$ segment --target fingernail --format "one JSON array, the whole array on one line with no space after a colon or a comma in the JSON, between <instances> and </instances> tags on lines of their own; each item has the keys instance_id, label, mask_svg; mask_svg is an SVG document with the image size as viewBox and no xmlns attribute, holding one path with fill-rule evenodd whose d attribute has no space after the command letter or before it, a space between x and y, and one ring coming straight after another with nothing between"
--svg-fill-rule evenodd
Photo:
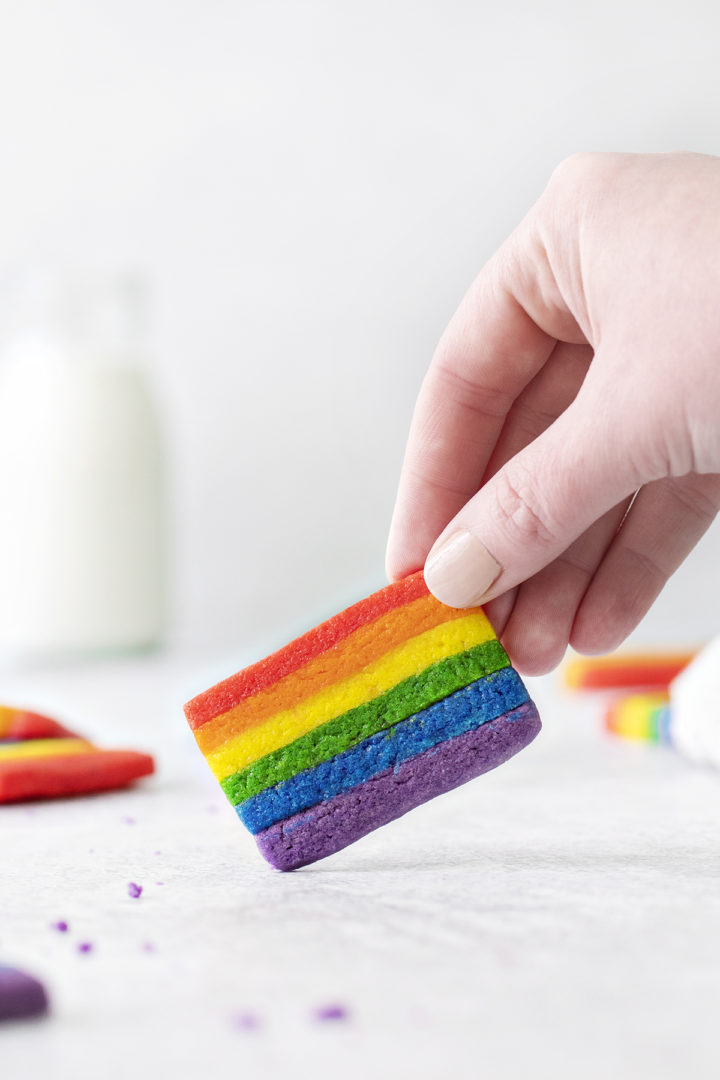
<instances>
[{"instance_id":1,"label":"fingernail","mask_svg":"<svg viewBox=\"0 0 720 1080\"><path fill-rule=\"evenodd\" d=\"M452 607L463 608L479 604L503 569L478 538L464 528L454 533L429 555L425 565L424 576L429 589L441 602Z\"/></svg>"}]
</instances>

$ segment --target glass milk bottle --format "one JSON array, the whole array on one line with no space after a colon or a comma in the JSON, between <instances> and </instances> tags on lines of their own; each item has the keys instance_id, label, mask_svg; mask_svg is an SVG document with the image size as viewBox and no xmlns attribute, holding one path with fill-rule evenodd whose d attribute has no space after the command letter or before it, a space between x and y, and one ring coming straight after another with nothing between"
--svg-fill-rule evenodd
<instances>
[{"instance_id":1,"label":"glass milk bottle","mask_svg":"<svg viewBox=\"0 0 720 1080\"><path fill-rule=\"evenodd\" d=\"M27 280L0 299L0 316L7 330L0 354L0 658L79 654L142 649L159 642L164 614L162 453L158 422L145 370L144 339L145 296L141 281L122 276L58 274Z\"/></svg>"}]
</instances>

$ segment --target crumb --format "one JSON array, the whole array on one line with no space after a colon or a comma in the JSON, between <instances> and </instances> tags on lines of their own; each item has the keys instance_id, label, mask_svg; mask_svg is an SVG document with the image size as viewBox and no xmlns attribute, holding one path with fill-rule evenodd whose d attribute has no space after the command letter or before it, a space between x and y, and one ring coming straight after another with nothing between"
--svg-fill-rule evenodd
<instances>
[{"instance_id":1,"label":"crumb","mask_svg":"<svg viewBox=\"0 0 720 1080\"><path fill-rule=\"evenodd\" d=\"M127 890L129 897L134 898L139 898L141 895L143 890L141 886L133 882L129 882L127 886Z\"/></svg>"},{"instance_id":2,"label":"crumb","mask_svg":"<svg viewBox=\"0 0 720 1080\"><path fill-rule=\"evenodd\" d=\"M50 928L62 933L68 932L69 928L69 924L64 920L59 920L55 922L50 924Z\"/></svg>"},{"instance_id":3,"label":"crumb","mask_svg":"<svg viewBox=\"0 0 720 1080\"><path fill-rule=\"evenodd\" d=\"M314 1018L320 1021L344 1020L348 1018L348 1011L345 1006L338 1004L334 1004L321 1007L315 1010Z\"/></svg>"},{"instance_id":4,"label":"crumb","mask_svg":"<svg viewBox=\"0 0 720 1080\"><path fill-rule=\"evenodd\" d=\"M234 1027L239 1030L248 1031L253 1031L258 1029L261 1025L260 1019L254 1014L247 1012L238 1012L233 1018L232 1022Z\"/></svg>"},{"instance_id":5,"label":"crumb","mask_svg":"<svg viewBox=\"0 0 720 1080\"><path fill-rule=\"evenodd\" d=\"M77 945L77 951L83 954L89 954L93 949L93 944L89 942L82 942Z\"/></svg>"},{"instance_id":6,"label":"crumb","mask_svg":"<svg viewBox=\"0 0 720 1080\"><path fill-rule=\"evenodd\" d=\"M46 1014L49 1008L48 996L44 987L40 981L28 974L19 970L0 965L0 1022L39 1016ZM8 1070L4 1069L3 1075Z\"/></svg>"}]
</instances>

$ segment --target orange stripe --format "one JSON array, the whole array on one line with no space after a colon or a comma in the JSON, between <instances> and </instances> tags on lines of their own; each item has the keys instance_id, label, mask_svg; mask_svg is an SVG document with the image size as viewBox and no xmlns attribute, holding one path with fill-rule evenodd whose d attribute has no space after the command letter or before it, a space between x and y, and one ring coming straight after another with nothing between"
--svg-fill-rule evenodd
<instances>
[{"instance_id":1,"label":"orange stripe","mask_svg":"<svg viewBox=\"0 0 720 1080\"><path fill-rule=\"evenodd\" d=\"M4 738L10 736L13 724L18 714L19 709L12 707L0 705L0 738Z\"/></svg>"},{"instance_id":2,"label":"orange stripe","mask_svg":"<svg viewBox=\"0 0 720 1080\"><path fill-rule=\"evenodd\" d=\"M390 585L369 596L308 631L271 655L251 665L194 698L185 705L185 713L192 730L196 729L233 708L246 698L252 696L273 685L285 676L300 669L313 658L317 657L347 638L360 627L429 593L421 570Z\"/></svg>"},{"instance_id":3,"label":"orange stripe","mask_svg":"<svg viewBox=\"0 0 720 1080\"><path fill-rule=\"evenodd\" d=\"M205 755L222 745L230 738L289 708L342 680L354 675L399 645L443 623L468 616L472 610L447 608L431 595L426 595L363 626L341 642L272 686L205 724L194 732L199 747Z\"/></svg>"}]
</instances>

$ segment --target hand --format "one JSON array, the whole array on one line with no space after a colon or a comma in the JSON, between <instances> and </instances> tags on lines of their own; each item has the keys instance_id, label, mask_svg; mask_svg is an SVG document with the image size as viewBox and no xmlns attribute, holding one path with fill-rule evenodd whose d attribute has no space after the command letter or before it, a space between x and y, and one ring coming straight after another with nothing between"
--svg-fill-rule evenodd
<instances>
[{"instance_id":1,"label":"hand","mask_svg":"<svg viewBox=\"0 0 720 1080\"><path fill-rule=\"evenodd\" d=\"M642 618L666 582L714 519L720 499L720 159L697 155L585 155L563 162L531 212L480 273L442 337L420 392L412 423L389 540L387 566L391 580L424 566L428 587L441 601L460 608L482 602L517 667L526 674L546 673L560 661L569 642L582 653L605 652L617 646Z\"/></svg>"}]
</instances>

